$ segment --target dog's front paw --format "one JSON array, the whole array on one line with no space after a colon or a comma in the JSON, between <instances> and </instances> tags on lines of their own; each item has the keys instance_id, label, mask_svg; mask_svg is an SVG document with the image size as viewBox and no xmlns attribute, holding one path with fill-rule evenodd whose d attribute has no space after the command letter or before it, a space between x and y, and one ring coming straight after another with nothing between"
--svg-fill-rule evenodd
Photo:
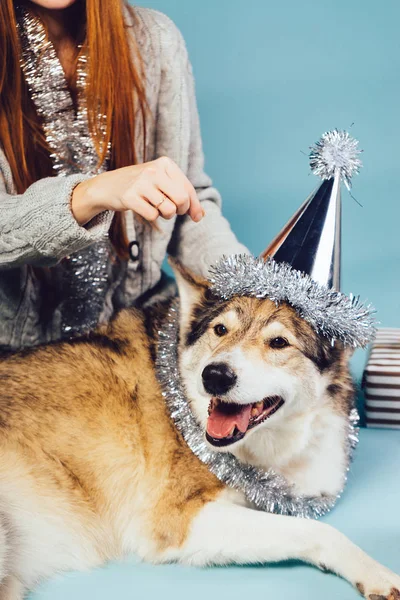
<instances>
[{"instance_id":1,"label":"dog's front paw","mask_svg":"<svg viewBox=\"0 0 400 600\"><path fill-rule=\"evenodd\" d=\"M399 589L395 588L392 588L389 594L390 595L386 595L371 593L368 597L369 600L400 600L400 593Z\"/></svg>"},{"instance_id":2,"label":"dog's front paw","mask_svg":"<svg viewBox=\"0 0 400 600\"><path fill-rule=\"evenodd\" d=\"M356 584L358 591L368 600L400 600L400 577L391 571L382 567L381 567L377 573L373 574L371 573L366 583L360 582Z\"/></svg>"}]
</instances>

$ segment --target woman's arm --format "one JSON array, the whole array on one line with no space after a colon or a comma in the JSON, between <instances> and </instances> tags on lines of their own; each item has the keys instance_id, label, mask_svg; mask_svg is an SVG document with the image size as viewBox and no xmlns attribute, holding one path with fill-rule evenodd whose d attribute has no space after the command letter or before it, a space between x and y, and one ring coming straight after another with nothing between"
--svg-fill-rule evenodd
<instances>
[{"instance_id":1,"label":"woman's arm","mask_svg":"<svg viewBox=\"0 0 400 600\"><path fill-rule=\"evenodd\" d=\"M149 221L155 221L161 215L168 219L185 214L198 223L204 215L193 185L170 158L161 157L156 160L142 164L125 167L90 177L78 175L42 179L28 188L23 195L7 195L4 183L0 184L0 267L14 267L25 263L49 267L65 256L91 244L107 234L114 211L132 211Z\"/></svg>"},{"instance_id":2,"label":"woman's arm","mask_svg":"<svg viewBox=\"0 0 400 600\"><path fill-rule=\"evenodd\" d=\"M29 187L23 194L15 195L7 193L5 180L7 176L10 190L12 185L10 169L2 151L0 149L0 269L16 267L26 264L41 266L51 266L69 254L79 250L103 238L108 231L112 218L112 212L104 212L98 215L84 227L79 226L70 209L71 198L74 188L88 177L80 174L63 177L51 177L40 180Z\"/></svg>"},{"instance_id":3,"label":"woman's arm","mask_svg":"<svg viewBox=\"0 0 400 600\"><path fill-rule=\"evenodd\" d=\"M170 19L163 14L153 12L153 16L157 21L160 33L160 49L163 65L158 110L156 155L169 155L179 166L194 186L202 206L206 214L200 223L193 222L186 215L178 217L173 236L168 250L189 268L205 276L210 265L223 254L248 253L247 248L239 243L228 222L221 214L221 199L217 190L213 188L211 180L204 172L204 159L192 69L182 35ZM183 140L188 139L188 145L180 144L181 156L171 154L171 142L177 135Z\"/></svg>"}]
</instances>

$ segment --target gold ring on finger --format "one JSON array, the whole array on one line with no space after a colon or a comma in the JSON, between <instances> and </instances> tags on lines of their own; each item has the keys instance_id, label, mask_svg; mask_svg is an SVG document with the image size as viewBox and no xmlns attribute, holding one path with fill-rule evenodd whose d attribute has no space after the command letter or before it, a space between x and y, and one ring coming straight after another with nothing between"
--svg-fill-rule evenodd
<instances>
[{"instance_id":1,"label":"gold ring on finger","mask_svg":"<svg viewBox=\"0 0 400 600\"><path fill-rule=\"evenodd\" d=\"M159 208L167 198L165 194L163 194L163 197L155 206L156 209L160 209Z\"/></svg>"}]
</instances>

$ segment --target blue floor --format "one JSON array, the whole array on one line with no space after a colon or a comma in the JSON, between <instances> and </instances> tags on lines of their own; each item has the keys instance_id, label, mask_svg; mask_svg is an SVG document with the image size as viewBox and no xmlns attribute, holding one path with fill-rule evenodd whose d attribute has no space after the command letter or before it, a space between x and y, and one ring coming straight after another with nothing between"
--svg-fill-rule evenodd
<instances>
[{"instance_id":1,"label":"blue floor","mask_svg":"<svg viewBox=\"0 0 400 600\"><path fill-rule=\"evenodd\" d=\"M360 597L347 583L334 576L297 563L264 567L231 567L200 569L175 566L153 566L139 563L134 559L121 563L113 564L89 573L74 573L60 576L45 584L34 594L30 595L30 600L134 600L154 600L161 597L166 600L197 600L225 598L232 600L242 600L246 598L313 600L355 600ZM324 519L338 528L375 558L400 574L400 431L382 430L362 430L359 447L352 467L346 492L334 511Z\"/></svg>"}]
</instances>

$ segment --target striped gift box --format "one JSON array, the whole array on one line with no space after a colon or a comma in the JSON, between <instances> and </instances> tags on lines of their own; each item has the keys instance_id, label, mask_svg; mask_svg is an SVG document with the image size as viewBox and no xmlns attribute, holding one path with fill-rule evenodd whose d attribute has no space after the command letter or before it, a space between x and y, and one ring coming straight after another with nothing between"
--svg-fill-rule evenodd
<instances>
[{"instance_id":1,"label":"striped gift box","mask_svg":"<svg viewBox=\"0 0 400 600\"><path fill-rule=\"evenodd\" d=\"M366 427L400 428L400 329L390 328L379 328L373 344L363 378L363 384L366 401Z\"/></svg>"}]
</instances>

